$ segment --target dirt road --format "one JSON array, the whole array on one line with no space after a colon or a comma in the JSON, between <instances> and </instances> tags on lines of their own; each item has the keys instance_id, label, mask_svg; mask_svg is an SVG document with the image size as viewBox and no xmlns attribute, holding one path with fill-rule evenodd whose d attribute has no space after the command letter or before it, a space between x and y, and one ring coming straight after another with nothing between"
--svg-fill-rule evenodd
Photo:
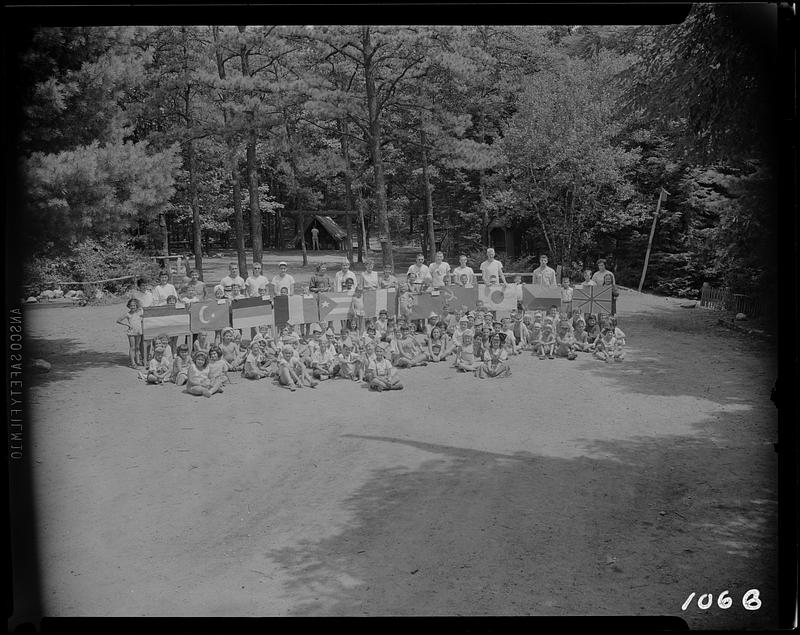
<instances>
[{"instance_id":1,"label":"dirt road","mask_svg":"<svg viewBox=\"0 0 800 635\"><path fill-rule=\"evenodd\" d=\"M53 364L52 372L27 379L33 424L29 435L34 462L46 614L54 616L682 615L692 628L766 628L776 623L777 412L768 398L776 375L775 355L768 345L713 326L714 315L659 298L622 293L621 326L628 336L628 358L611 366L584 355L575 361L514 357L512 378L482 381L441 364L401 372L404 391L375 395L356 383L334 380L293 394L268 383L239 381L211 399L189 397L174 387L145 386L127 366L127 342L114 321L122 306L28 310L25 315L26 357L44 357ZM759 589L761 609L745 611L740 600L748 589ZM726 589L734 604L727 610L716 606L717 595ZM704 593L714 594L714 605L702 611L695 600ZM698 595L686 611L680 608L692 591Z\"/></svg>"}]
</instances>

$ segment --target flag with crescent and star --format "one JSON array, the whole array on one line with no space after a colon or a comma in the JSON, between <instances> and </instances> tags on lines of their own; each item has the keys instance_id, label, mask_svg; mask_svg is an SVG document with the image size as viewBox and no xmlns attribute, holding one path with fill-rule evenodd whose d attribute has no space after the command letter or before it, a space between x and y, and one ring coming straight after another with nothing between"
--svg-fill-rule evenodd
<instances>
[{"instance_id":1,"label":"flag with crescent and star","mask_svg":"<svg viewBox=\"0 0 800 635\"><path fill-rule=\"evenodd\" d=\"M185 307L183 308L177 308L167 305L165 306L158 306L144 307L142 319L143 337L145 340L149 340L162 333L171 336L184 335L190 333L190 317Z\"/></svg>"},{"instance_id":2,"label":"flag with crescent and star","mask_svg":"<svg viewBox=\"0 0 800 635\"><path fill-rule=\"evenodd\" d=\"M228 301L209 300L202 302L192 303L190 307L191 325L191 332L196 333L203 331L211 331L220 330L230 325L230 311Z\"/></svg>"},{"instance_id":3,"label":"flag with crescent and star","mask_svg":"<svg viewBox=\"0 0 800 635\"><path fill-rule=\"evenodd\" d=\"M394 289L365 289L363 293L364 317L369 318L378 317L381 310L386 310L389 316L397 315L397 291Z\"/></svg>"},{"instance_id":4,"label":"flag with crescent and star","mask_svg":"<svg viewBox=\"0 0 800 635\"><path fill-rule=\"evenodd\" d=\"M236 329L256 328L263 324L274 325L274 315L272 302L261 297L252 297L250 298L233 300L231 304L231 316L232 326Z\"/></svg>"},{"instance_id":5,"label":"flag with crescent and star","mask_svg":"<svg viewBox=\"0 0 800 635\"><path fill-rule=\"evenodd\" d=\"M349 318L352 301L352 295L345 292L318 293L318 299L319 321L326 321L345 320Z\"/></svg>"},{"instance_id":6,"label":"flag with crescent and star","mask_svg":"<svg viewBox=\"0 0 800 635\"><path fill-rule=\"evenodd\" d=\"M612 311L612 297L613 285L604 286L590 285L576 285L573 290L572 305L572 310L579 310L583 313L591 313L596 314L603 313L611 315Z\"/></svg>"},{"instance_id":7,"label":"flag with crescent and star","mask_svg":"<svg viewBox=\"0 0 800 635\"><path fill-rule=\"evenodd\" d=\"M524 284L522 287L522 305L525 310L547 310L554 304L561 309L561 288L556 286L537 284Z\"/></svg>"},{"instance_id":8,"label":"flag with crescent and star","mask_svg":"<svg viewBox=\"0 0 800 635\"><path fill-rule=\"evenodd\" d=\"M517 308L517 301L515 293L515 289L513 285L507 285L505 288L500 285L486 285L480 284L478 290L478 298L482 300L485 308L492 311L510 312Z\"/></svg>"},{"instance_id":9,"label":"flag with crescent and star","mask_svg":"<svg viewBox=\"0 0 800 635\"><path fill-rule=\"evenodd\" d=\"M308 296L302 295L283 295L275 296L272 301L274 308L274 320L276 325L281 327L288 323L293 325L310 323L319 321L319 315L317 299L314 295L309 294Z\"/></svg>"}]
</instances>

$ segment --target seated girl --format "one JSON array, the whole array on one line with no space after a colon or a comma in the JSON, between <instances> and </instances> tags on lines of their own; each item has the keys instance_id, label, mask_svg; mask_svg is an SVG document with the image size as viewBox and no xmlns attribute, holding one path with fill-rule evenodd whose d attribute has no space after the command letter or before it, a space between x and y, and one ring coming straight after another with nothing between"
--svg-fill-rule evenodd
<instances>
[{"instance_id":1,"label":"seated girl","mask_svg":"<svg viewBox=\"0 0 800 635\"><path fill-rule=\"evenodd\" d=\"M170 381L181 387L187 383L189 365L191 365L191 360L189 356L189 349L187 345L183 344L178 346L177 351L177 355L174 359Z\"/></svg>"},{"instance_id":2,"label":"seated girl","mask_svg":"<svg viewBox=\"0 0 800 635\"><path fill-rule=\"evenodd\" d=\"M168 380L171 370L172 363L165 357L165 347L159 340L154 347L154 351L153 358L150 360L146 377L146 382L150 384L161 384Z\"/></svg>"},{"instance_id":3,"label":"seated girl","mask_svg":"<svg viewBox=\"0 0 800 635\"><path fill-rule=\"evenodd\" d=\"M556 336L556 356L561 357L565 357L570 360L576 359L575 346L576 343L574 335L569 328L569 323L565 320L560 323L558 332Z\"/></svg>"},{"instance_id":4,"label":"seated girl","mask_svg":"<svg viewBox=\"0 0 800 635\"><path fill-rule=\"evenodd\" d=\"M450 352L447 338L443 333L441 327L437 325L432 328L427 344L428 353L427 354L427 360L433 362L438 362L443 361Z\"/></svg>"},{"instance_id":5,"label":"seated girl","mask_svg":"<svg viewBox=\"0 0 800 635\"><path fill-rule=\"evenodd\" d=\"M196 351L193 356L192 363L189 367L186 389L187 393L192 395L209 397L220 389L220 385L212 382L209 376L209 372L208 363L209 359L208 354L204 351Z\"/></svg>"},{"instance_id":6,"label":"seated girl","mask_svg":"<svg viewBox=\"0 0 800 635\"><path fill-rule=\"evenodd\" d=\"M396 360L392 363L399 368L422 366L427 366L427 355L422 349L418 341L415 336L411 334L408 323L403 323L400 328L400 337L396 340L397 352Z\"/></svg>"},{"instance_id":7,"label":"seated girl","mask_svg":"<svg viewBox=\"0 0 800 635\"><path fill-rule=\"evenodd\" d=\"M539 358L543 360L545 355L548 359L554 359L556 341L553 329L552 323L548 321L544 324L540 341L541 345L541 353Z\"/></svg>"},{"instance_id":8,"label":"seated girl","mask_svg":"<svg viewBox=\"0 0 800 635\"><path fill-rule=\"evenodd\" d=\"M484 353L483 362L476 371L476 377L481 378L492 378L507 377L511 375L511 370L508 364L508 356L503 344L503 333L495 333L491 339L489 347Z\"/></svg>"},{"instance_id":9,"label":"seated girl","mask_svg":"<svg viewBox=\"0 0 800 635\"><path fill-rule=\"evenodd\" d=\"M223 359L221 351L218 346L212 346L208 352L209 362L208 366L209 370L209 378L213 383L218 382L220 387L218 392L222 392L222 387L229 383L227 373L230 368L229 364Z\"/></svg>"},{"instance_id":10,"label":"seated girl","mask_svg":"<svg viewBox=\"0 0 800 635\"><path fill-rule=\"evenodd\" d=\"M456 349L456 356L454 366L459 372L473 372L477 371L481 364L479 358L475 357L473 335L472 331L468 330L462 334L462 345Z\"/></svg>"}]
</instances>

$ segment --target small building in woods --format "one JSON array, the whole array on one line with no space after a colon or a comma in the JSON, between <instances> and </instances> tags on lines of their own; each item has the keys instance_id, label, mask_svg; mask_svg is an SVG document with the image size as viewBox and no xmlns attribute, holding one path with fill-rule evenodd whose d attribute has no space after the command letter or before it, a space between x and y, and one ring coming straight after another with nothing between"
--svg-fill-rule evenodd
<instances>
[{"instance_id":1,"label":"small building in woods","mask_svg":"<svg viewBox=\"0 0 800 635\"><path fill-rule=\"evenodd\" d=\"M319 245L321 250L339 250L344 249L343 242L347 236L346 231L329 216L319 215L304 215L302 218L302 234L305 238L306 246L307 250L312 248L312 235L311 231L315 226L319 231ZM300 248L301 244L301 234L299 231L295 237L294 244L295 248Z\"/></svg>"},{"instance_id":2,"label":"small building in woods","mask_svg":"<svg viewBox=\"0 0 800 635\"><path fill-rule=\"evenodd\" d=\"M495 219L489 223L487 230L488 238L490 247L494 248L497 253L502 253L506 259L510 260L515 259L521 256L523 230L519 225L510 223L503 219Z\"/></svg>"}]
</instances>

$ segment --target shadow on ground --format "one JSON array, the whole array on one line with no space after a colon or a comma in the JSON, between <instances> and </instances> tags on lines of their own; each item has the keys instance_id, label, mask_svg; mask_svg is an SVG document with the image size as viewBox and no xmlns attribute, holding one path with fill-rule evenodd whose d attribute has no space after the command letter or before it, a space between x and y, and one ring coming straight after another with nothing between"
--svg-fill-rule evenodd
<instances>
[{"instance_id":1,"label":"shadow on ground","mask_svg":"<svg viewBox=\"0 0 800 635\"><path fill-rule=\"evenodd\" d=\"M44 359L52 365L49 372L39 372L28 369L29 381L31 385L44 386L54 382L74 379L79 374L87 370L97 368L111 368L128 367L130 362L127 352L122 353L118 350L102 351L82 348L86 343L72 338L50 339L29 336L25 340L25 357L26 363L30 363L33 359L40 358Z\"/></svg>"},{"instance_id":2,"label":"shadow on ground","mask_svg":"<svg viewBox=\"0 0 800 635\"><path fill-rule=\"evenodd\" d=\"M613 459L562 459L526 453L501 454L388 437L344 435L371 443L405 444L440 456L411 471L397 468L380 470L344 503L353 520L337 534L319 542L307 542L265 554L291 575L284 592L294 605L291 615L679 615L698 628L751 627L771 625L775 611L681 614L680 605L691 590L729 589L731 595L755 586L774 594L776 509L772 454L759 455L750 448L719 449L692 437L649 439L609 444L601 449L614 455ZM754 470L750 488L742 488L736 465ZM607 483L620 484L609 491Z\"/></svg>"}]
</instances>

